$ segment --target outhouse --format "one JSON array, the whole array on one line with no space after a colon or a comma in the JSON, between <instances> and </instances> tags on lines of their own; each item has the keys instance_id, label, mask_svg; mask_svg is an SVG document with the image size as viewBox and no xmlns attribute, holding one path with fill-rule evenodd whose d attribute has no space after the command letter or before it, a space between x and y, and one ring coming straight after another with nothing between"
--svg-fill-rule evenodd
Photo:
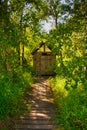
<instances>
[{"instance_id":1,"label":"outhouse","mask_svg":"<svg viewBox=\"0 0 87 130\"><path fill-rule=\"evenodd\" d=\"M37 75L54 75L55 74L54 71L54 66L56 58L56 55L52 53L52 49L45 44L47 43L41 42L38 47L34 50L33 51L32 53L33 57L33 66L34 70Z\"/></svg>"}]
</instances>

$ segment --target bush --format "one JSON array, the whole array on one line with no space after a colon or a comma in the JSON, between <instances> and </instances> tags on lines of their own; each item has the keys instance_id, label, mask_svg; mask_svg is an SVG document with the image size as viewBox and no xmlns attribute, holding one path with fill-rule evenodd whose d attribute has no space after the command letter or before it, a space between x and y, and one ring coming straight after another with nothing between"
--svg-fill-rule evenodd
<instances>
[{"instance_id":1,"label":"bush","mask_svg":"<svg viewBox=\"0 0 87 130\"><path fill-rule=\"evenodd\" d=\"M57 112L56 119L58 123L58 125L62 126L64 130L86 130L87 128L87 91L86 87L81 86L81 84L74 88L71 87L71 89L66 89L66 79L65 79L62 77L59 78L57 75L55 78L50 80L52 85L51 86L54 94L54 98L57 108Z\"/></svg>"},{"instance_id":2,"label":"bush","mask_svg":"<svg viewBox=\"0 0 87 130\"><path fill-rule=\"evenodd\" d=\"M61 123L64 124L65 129L69 129L72 130L70 129L74 130L77 129L82 130L86 130L87 128L87 122L86 124L87 120L87 91L81 90L83 91L78 91L78 89L74 90L73 89L70 93L69 91L69 94L65 99L63 102L63 106L61 110L62 112L61 116L60 114Z\"/></svg>"},{"instance_id":3,"label":"bush","mask_svg":"<svg viewBox=\"0 0 87 130\"><path fill-rule=\"evenodd\" d=\"M8 117L13 117L18 114L21 113L24 101L24 95L27 88L29 88L30 84L32 81L31 74L26 72L22 72L22 69L18 69L17 71L16 69L14 73L13 71L13 75L5 74L1 74L0 79L0 120L3 119L7 118Z\"/></svg>"}]
</instances>

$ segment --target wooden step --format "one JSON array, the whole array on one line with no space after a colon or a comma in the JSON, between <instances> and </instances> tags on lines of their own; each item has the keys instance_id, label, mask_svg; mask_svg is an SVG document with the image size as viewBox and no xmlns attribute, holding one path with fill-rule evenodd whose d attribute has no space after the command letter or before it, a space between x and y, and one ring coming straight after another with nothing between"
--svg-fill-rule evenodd
<instances>
[{"instance_id":1,"label":"wooden step","mask_svg":"<svg viewBox=\"0 0 87 130\"><path fill-rule=\"evenodd\" d=\"M49 129L53 130L53 127L55 130L56 127L52 125L36 125L32 124L34 125L18 125L16 129L16 130L23 129L27 129L34 130L32 129L38 130L36 129L43 130L49 130Z\"/></svg>"},{"instance_id":2,"label":"wooden step","mask_svg":"<svg viewBox=\"0 0 87 130\"><path fill-rule=\"evenodd\" d=\"M19 125L20 124L27 124L32 125L30 124L35 125L50 125L51 123L51 125L55 123L51 120L44 120L46 119L43 120L39 119L38 121L37 119L27 120L24 119L22 120L17 121Z\"/></svg>"},{"instance_id":3,"label":"wooden step","mask_svg":"<svg viewBox=\"0 0 87 130\"><path fill-rule=\"evenodd\" d=\"M52 114L52 111L43 109L41 110L42 109L35 110L35 109L30 112L32 113L36 113L34 114L39 113L48 114Z\"/></svg>"},{"instance_id":4,"label":"wooden step","mask_svg":"<svg viewBox=\"0 0 87 130\"><path fill-rule=\"evenodd\" d=\"M22 117L22 119L28 120L32 119L30 120L35 119L39 120L40 118L40 120L44 119L48 119L48 120L52 118L51 116L44 116L46 117L42 116L34 116L28 117L30 116L24 116L26 117Z\"/></svg>"}]
</instances>

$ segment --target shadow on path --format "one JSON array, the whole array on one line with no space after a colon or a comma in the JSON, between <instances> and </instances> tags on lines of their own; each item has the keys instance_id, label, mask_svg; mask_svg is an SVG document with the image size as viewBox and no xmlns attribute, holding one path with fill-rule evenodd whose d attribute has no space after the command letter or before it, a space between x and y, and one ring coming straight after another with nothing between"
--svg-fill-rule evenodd
<instances>
[{"instance_id":1,"label":"shadow on path","mask_svg":"<svg viewBox=\"0 0 87 130\"><path fill-rule=\"evenodd\" d=\"M31 101L31 111L30 111L26 113L22 116L20 118L17 122L15 130L59 130L56 127L55 123L53 119L54 116L55 106L53 102L52 94L50 88L47 83L47 79L43 77L38 77L40 78L36 78L36 80L34 84L32 86L32 90L30 95L30 92L27 92L27 100L29 101L27 105L27 107L30 103Z\"/></svg>"}]
</instances>

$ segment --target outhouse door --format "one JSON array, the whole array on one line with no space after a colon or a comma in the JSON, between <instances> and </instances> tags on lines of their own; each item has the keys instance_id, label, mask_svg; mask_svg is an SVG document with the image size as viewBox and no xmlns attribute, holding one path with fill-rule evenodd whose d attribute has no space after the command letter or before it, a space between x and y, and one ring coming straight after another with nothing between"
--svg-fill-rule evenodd
<instances>
[{"instance_id":1,"label":"outhouse door","mask_svg":"<svg viewBox=\"0 0 87 130\"><path fill-rule=\"evenodd\" d=\"M53 75L54 73L52 69L53 64L55 57L55 56L51 54L49 55L43 54L42 52L41 60L41 64L40 69L41 75Z\"/></svg>"}]
</instances>

